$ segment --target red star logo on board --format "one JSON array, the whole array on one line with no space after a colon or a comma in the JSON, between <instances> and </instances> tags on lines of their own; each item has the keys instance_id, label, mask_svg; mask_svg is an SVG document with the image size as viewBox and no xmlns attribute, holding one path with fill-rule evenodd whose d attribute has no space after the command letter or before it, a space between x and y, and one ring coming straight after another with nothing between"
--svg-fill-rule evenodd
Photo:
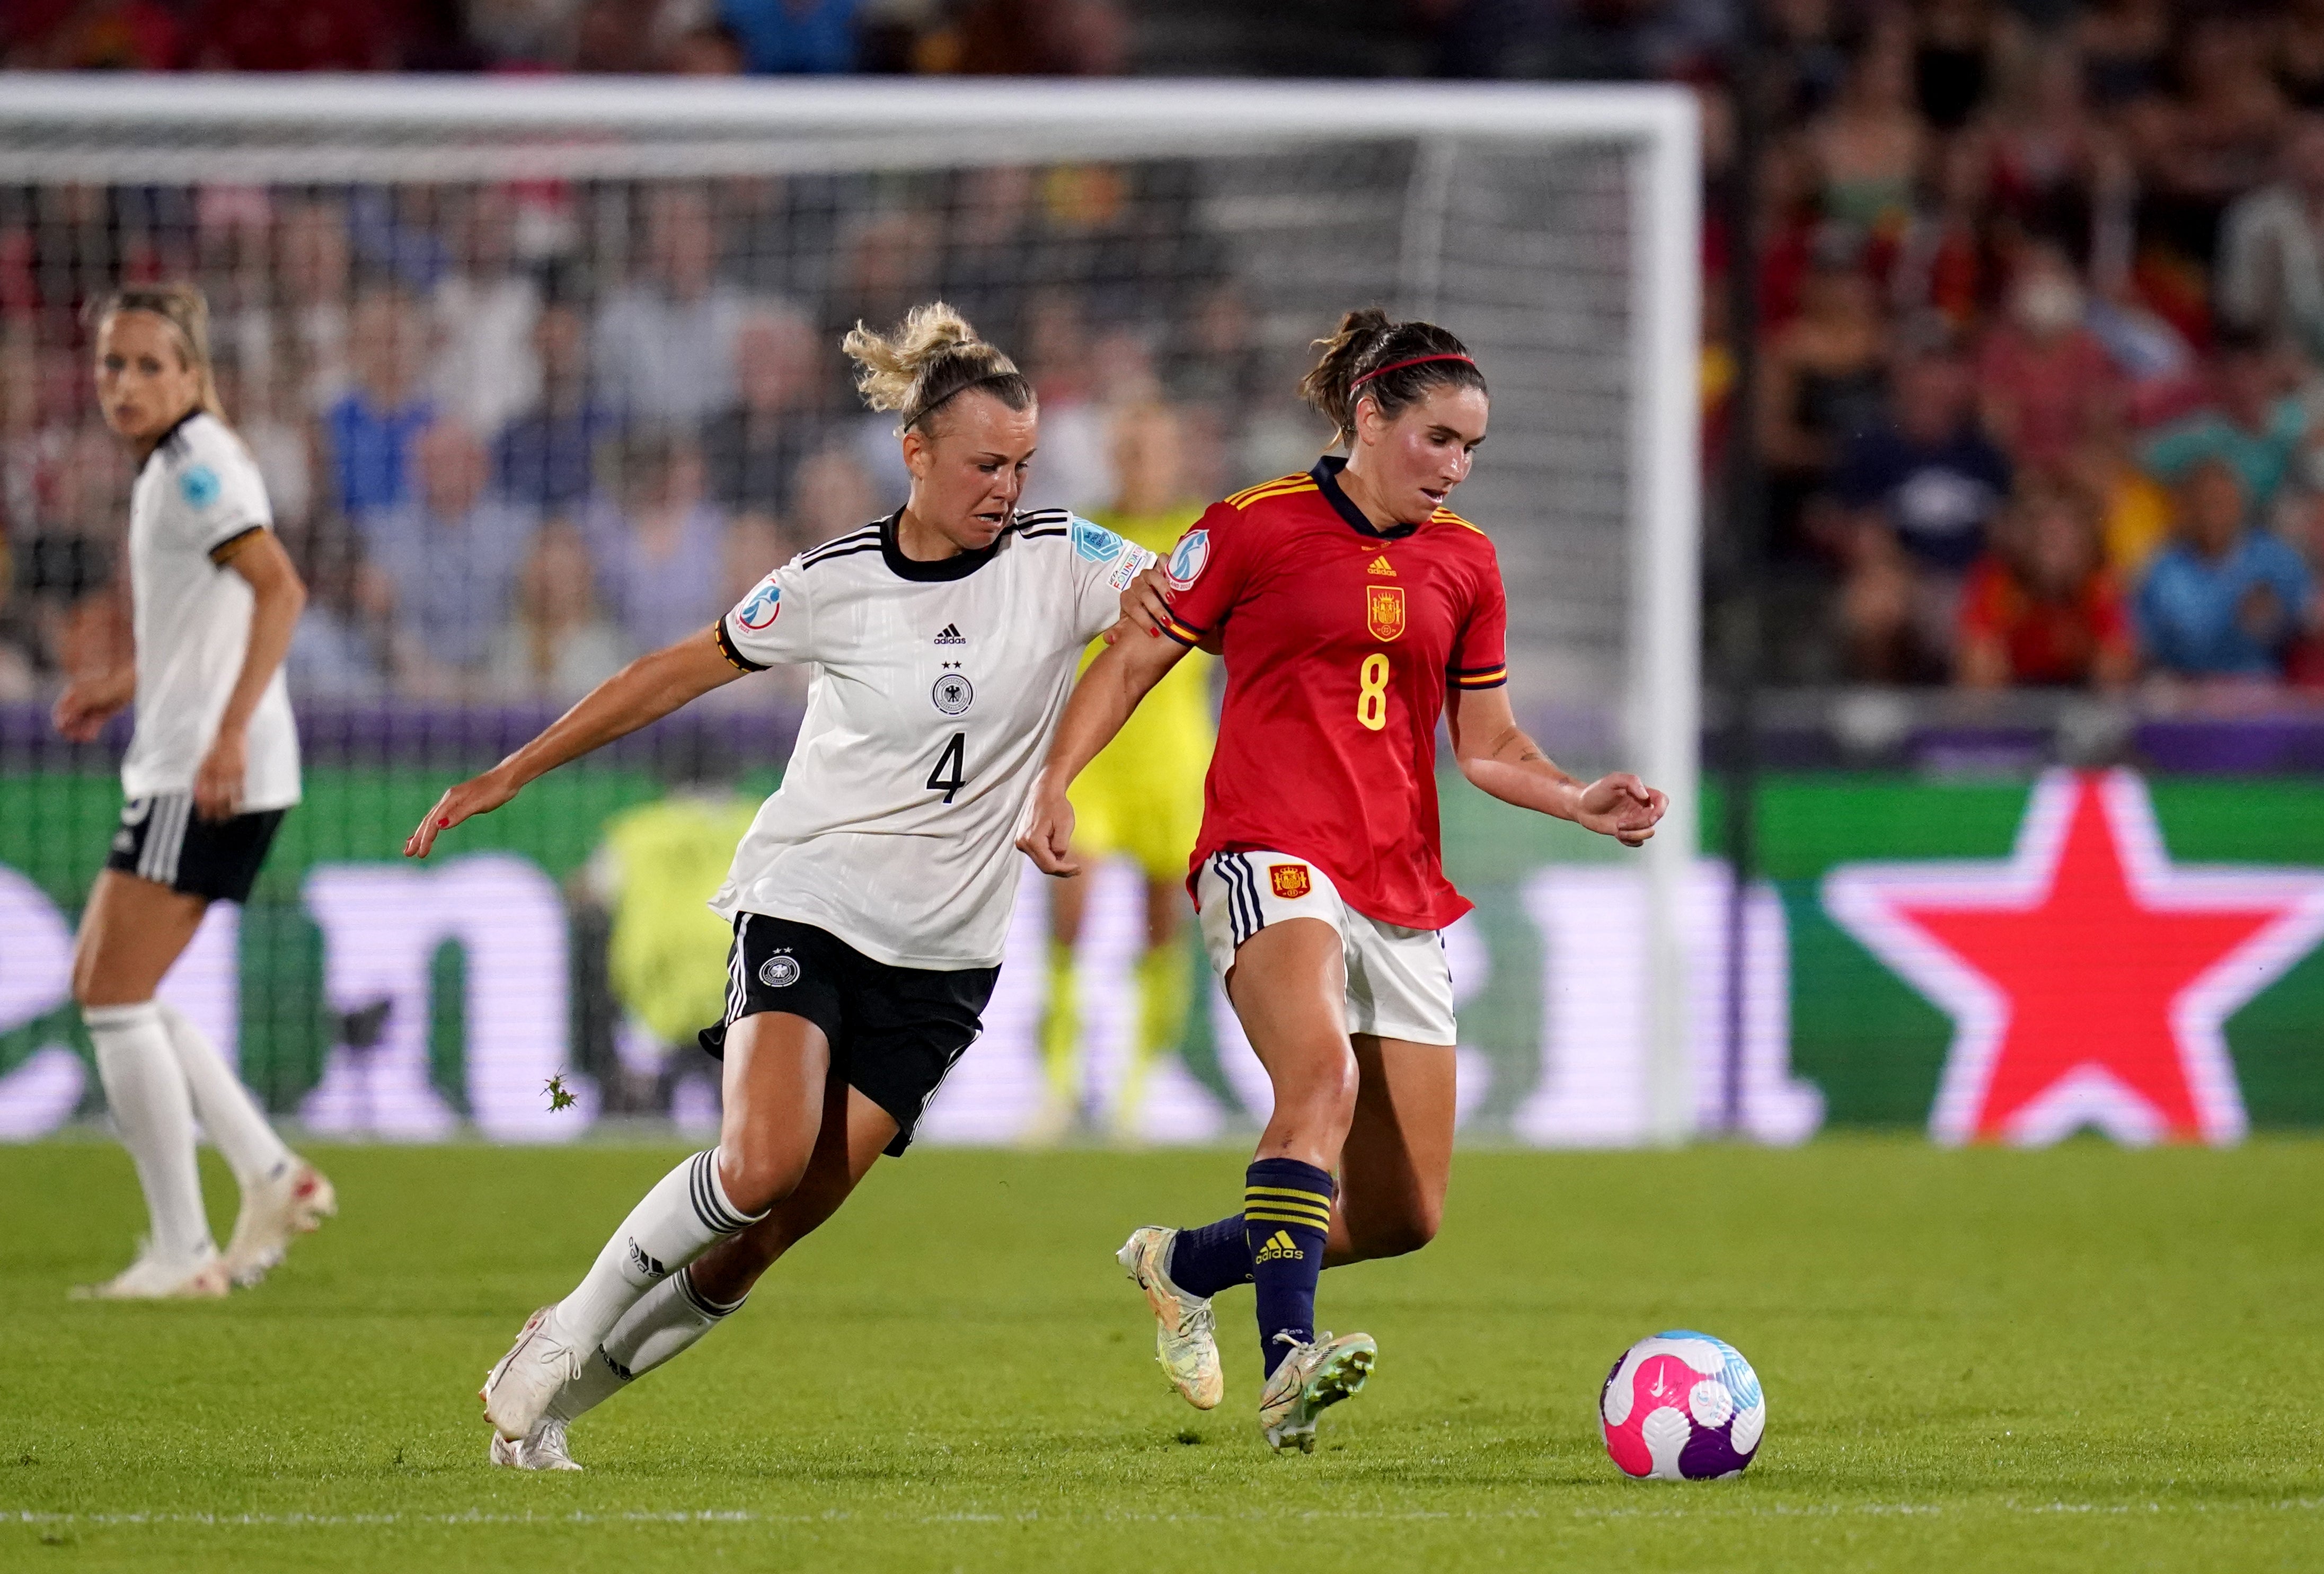
<instances>
[{"instance_id":1,"label":"red star logo on board","mask_svg":"<svg viewBox=\"0 0 2324 1574\"><path fill-rule=\"evenodd\" d=\"M2228 1017L2324 939L2324 875L2300 870L2173 865L2162 840L2144 783L2133 772L2052 773L2035 785L2010 861L1843 865L1826 875L1821 899L1831 917L1951 1017L1956 1028L1930 1122L1940 1141L2048 1142L2089 1125L2124 1142L2238 1140L2247 1124L2223 1028Z\"/></svg>"}]
</instances>

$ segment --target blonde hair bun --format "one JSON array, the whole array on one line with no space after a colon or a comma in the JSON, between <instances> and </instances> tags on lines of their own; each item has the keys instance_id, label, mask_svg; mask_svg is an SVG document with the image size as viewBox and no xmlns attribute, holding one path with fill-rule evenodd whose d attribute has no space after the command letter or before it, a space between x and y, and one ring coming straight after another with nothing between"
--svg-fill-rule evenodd
<instances>
[{"instance_id":1,"label":"blonde hair bun","mask_svg":"<svg viewBox=\"0 0 2324 1574\"><path fill-rule=\"evenodd\" d=\"M1031 408L1032 390L1011 359L999 349L979 338L971 324L954 308L940 300L914 307L896 329L883 336L859 321L844 337L841 348L857 364L855 385L872 410L899 412L902 428L917 425L954 395L973 386L982 386L1015 410Z\"/></svg>"}]
</instances>

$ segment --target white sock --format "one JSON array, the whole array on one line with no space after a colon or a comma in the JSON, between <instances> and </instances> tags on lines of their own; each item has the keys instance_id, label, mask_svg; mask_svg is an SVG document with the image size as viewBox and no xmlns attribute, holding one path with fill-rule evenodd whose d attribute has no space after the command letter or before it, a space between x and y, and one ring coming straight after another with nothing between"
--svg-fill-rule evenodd
<instances>
[{"instance_id":1,"label":"white sock","mask_svg":"<svg viewBox=\"0 0 2324 1574\"><path fill-rule=\"evenodd\" d=\"M189 1093L194 1112L245 1191L289 1164L293 1157L254 1100L198 1026L173 1006L160 1004L159 1013Z\"/></svg>"},{"instance_id":2,"label":"white sock","mask_svg":"<svg viewBox=\"0 0 2324 1574\"><path fill-rule=\"evenodd\" d=\"M711 1301L694 1288L688 1271L680 1269L647 1293L625 1313L575 1380L566 1385L549 1408L554 1414L569 1422L619 1392L631 1382L682 1354L743 1304L742 1300L727 1305Z\"/></svg>"},{"instance_id":3,"label":"white sock","mask_svg":"<svg viewBox=\"0 0 2324 1574\"><path fill-rule=\"evenodd\" d=\"M130 1005L84 1008L83 1017L94 1045L98 1072L115 1126L131 1154L149 1210L151 1254L168 1263L195 1266L216 1254L204 1210L196 1160L192 1110L187 1082L153 1001Z\"/></svg>"},{"instance_id":4,"label":"white sock","mask_svg":"<svg viewBox=\"0 0 2324 1574\"><path fill-rule=\"evenodd\" d=\"M616 1230L578 1286L558 1303L552 1314L560 1339L583 1351L593 1351L645 1293L724 1237L742 1230L766 1215L745 1215L734 1207L718 1179L716 1149L692 1155L658 1183Z\"/></svg>"}]
</instances>

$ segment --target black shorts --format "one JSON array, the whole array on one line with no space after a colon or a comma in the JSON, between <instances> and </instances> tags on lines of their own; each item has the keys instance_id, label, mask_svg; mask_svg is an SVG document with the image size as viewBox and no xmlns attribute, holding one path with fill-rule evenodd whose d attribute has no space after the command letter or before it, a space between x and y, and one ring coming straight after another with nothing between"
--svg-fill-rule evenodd
<instances>
[{"instance_id":1,"label":"black shorts","mask_svg":"<svg viewBox=\"0 0 2324 1574\"><path fill-rule=\"evenodd\" d=\"M912 1139L918 1122L947 1073L982 1031L982 1013L994 989L1000 969L926 970L894 966L869 958L828 932L802 923L745 912L738 916L730 953L728 1005L724 1022L698 1035L704 1050L723 1060L724 1035L733 1023L755 1013L779 1012L799 1016L821 1028L831 1045L832 1070L896 1119L899 1132L884 1151L900 1156Z\"/></svg>"},{"instance_id":2,"label":"black shorts","mask_svg":"<svg viewBox=\"0 0 2324 1574\"><path fill-rule=\"evenodd\" d=\"M189 792L134 798L124 805L120 824L112 840L106 867L141 877L177 891L213 900L245 902L286 811L280 809L243 814L216 822L200 818Z\"/></svg>"}]
</instances>

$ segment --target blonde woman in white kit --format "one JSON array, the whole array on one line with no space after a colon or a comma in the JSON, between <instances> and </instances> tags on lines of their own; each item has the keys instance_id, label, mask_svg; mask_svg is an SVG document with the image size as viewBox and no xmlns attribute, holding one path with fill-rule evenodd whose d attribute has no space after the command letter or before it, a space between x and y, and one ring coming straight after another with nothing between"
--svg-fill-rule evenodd
<instances>
[{"instance_id":1,"label":"blonde woman in white kit","mask_svg":"<svg viewBox=\"0 0 2324 1574\"><path fill-rule=\"evenodd\" d=\"M298 743L281 667L306 594L277 537L255 461L224 421L211 378L205 298L189 284L120 290L94 307L97 389L104 419L139 460L128 531L135 662L72 681L54 707L57 729L73 741L91 741L112 715L135 703L136 724L122 773L126 806L80 924L71 980L115 1123L132 1155L148 1207L151 1230L137 1260L113 1280L75 1293L100 1299L212 1298L258 1281L283 1257L290 1238L337 1210L330 1183L285 1146L215 1047L183 1014L154 999L159 983L191 940L211 900L244 901L285 811L300 797ZM195 1158L196 1117L234 1171L242 1192L236 1228L223 1256L209 1233Z\"/></svg>"}]
</instances>

